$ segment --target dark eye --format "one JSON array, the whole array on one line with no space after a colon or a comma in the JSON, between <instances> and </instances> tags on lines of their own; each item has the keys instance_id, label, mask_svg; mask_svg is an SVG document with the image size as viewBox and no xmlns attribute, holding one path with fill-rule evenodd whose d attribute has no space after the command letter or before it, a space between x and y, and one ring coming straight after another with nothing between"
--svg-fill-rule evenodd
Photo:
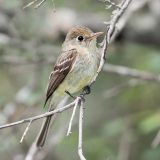
<instances>
[{"instance_id":1,"label":"dark eye","mask_svg":"<svg viewBox=\"0 0 160 160\"><path fill-rule=\"evenodd\" d=\"M83 41L84 37L82 36L78 36L78 40L81 41Z\"/></svg>"}]
</instances>

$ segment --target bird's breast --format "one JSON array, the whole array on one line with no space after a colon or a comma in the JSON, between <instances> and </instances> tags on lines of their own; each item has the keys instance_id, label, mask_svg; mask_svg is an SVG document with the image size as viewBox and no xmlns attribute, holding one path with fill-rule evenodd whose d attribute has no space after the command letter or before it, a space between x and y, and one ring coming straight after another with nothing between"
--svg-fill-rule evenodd
<instances>
[{"instance_id":1,"label":"bird's breast","mask_svg":"<svg viewBox=\"0 0 160 160\"><path fill-rule=\"evenodd\" d=\"M62 91L63 93L64 88L70 92L70 93L74 93L79 91L85 86L90 84L94 76L97 71L98 63L96 57L94 57L89 55L83 56L79 55L76 60L72 70L67 76L62 86L60 86L60 88Z\"/></svg>"},{"instance_id":2,"label":"bird's breast","mask_svg":"<svg viewBox=\"0 0 160 160\"><path fill-rule=\"evenodd\" d=\"M99 63L99 58L98 58L96 53L79 53L76 59L74 64L73 65L72 69L68 74L64 80L58 88L56 92L59 94L64 94L66 89L67 90L72 94L77 92L84 88L86 86L90 84L93 78L97 71Z\"/></svg>"}]
</instances>

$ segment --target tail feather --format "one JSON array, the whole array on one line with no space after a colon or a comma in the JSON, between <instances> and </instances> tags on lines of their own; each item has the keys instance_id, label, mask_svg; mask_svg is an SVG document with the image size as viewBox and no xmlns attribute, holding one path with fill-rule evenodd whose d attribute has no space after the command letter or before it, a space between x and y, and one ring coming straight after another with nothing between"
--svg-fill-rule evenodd
<instances>
[{"instance_id":1,"label":"tail feather","mask_svg":"<svg viewBox=\"0 0 160 160\"><path fill-rule=\"evenodd\" d=\"M43 124L39 135L36 142L36 146L39 148L43 147L45 143L48 133L50 126L51 118L52 120L53 116L55 117L55 115L51 115L52 116L48 116L45 120Z\"/></svg>"},{"instance_id":2,"label":"tail feather","mask_svg":"<svg viewBox=\"0 0 160 160\"><path fill-rule=\"evenodd\" d=\"M55 119L57 114L53 114L55 115L51 115L47 117L46 117L42 125L42 127L36 141L36 146L39 148L43 147L44 145L49 131L50 125L51 122L55 120L53 119ZM49 106L49 111L55 110L54 109L55 107L53 106L57 106L60 107L64 105L68 99L68 97L64 98L64 96L58 96L58 99L56 96L56 101L53 102L55 103L51 105L49 100L49 105L50 107ZM48 101L48 100L46 100L44 106L45 107ZM59 101L62 100L61 102Z\"/></svg>"}]
</instances>

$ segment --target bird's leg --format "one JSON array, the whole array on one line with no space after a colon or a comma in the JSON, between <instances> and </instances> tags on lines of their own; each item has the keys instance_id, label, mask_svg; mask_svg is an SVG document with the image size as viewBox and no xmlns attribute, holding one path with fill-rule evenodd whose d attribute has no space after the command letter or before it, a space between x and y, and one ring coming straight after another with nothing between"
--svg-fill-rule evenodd
<instances>
[{"instance_id":1,"label":"bird's leg","mask_svg":"<svg viewBox=\"0 0 160 160\"><path fill-rule=\"evenodd\" d=\"M84 87L80 95L83 100L85 100L84 97L86 95L90 94L91 92L90 86L88 85ZM65 93L69 95L71 98L75 99L77 98L73 96L69 91L65 90Z\"/></svg>"},{"instance_id":2,"label":"bird's leg","mask_svg":"<svg viewBox=\"0 0 160 160\"><path fill-rule=\"evenodd\" d=\"M75 99L77 98L73 96L69 91L65 90L65 93L68 94L71 98Z\"/></svg>"}]
</instances>

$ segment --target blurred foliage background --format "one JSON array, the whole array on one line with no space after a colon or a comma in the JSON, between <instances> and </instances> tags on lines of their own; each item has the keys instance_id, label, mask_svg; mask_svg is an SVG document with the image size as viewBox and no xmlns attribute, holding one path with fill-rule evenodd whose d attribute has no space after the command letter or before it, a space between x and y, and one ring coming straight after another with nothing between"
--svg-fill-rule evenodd
<instances>
[{"instance_id":1,"label":"blurred foliage background","mask_svg":"<svg viewBox=\"0 0 160 160\"><path fill-rule=\"evenodd\" d=\"M112 13L113 8L106 10L105 3L95 0L83 0L79 1L71 0L49 0L38 9L34 9L30 7L26 9L22 9L30 0L0 0L0 124L4 124L35 115L39 114L46 111L43 107L46 85L55 60L60 51L60 47L69 28L75 25L84 25L89 27L95 31L105 31L106 27L103 22L109 20ZM92 93L86 98L86 107L84 121L84 153L88 159L97 160L160 160L160 146L156 146L158 139L154 140L160 128L160 111L159 107L160 101L160 91L159 82L151 81L144 81L140 79L135 79L110 73L104 71L100 75L97 80L92 89ZM120 32L114 43L109 46L107 58L107 62L116 65L121 65L150 72L158 75L160 71L160 4L159 0L144 0L142 4L136 3L140 6L130 15L124 27ZM78 114L73 129L73 133L68 138L65 135L69 120L70 110L58 116L56 123L50 132L49 139L41 155L36 159L57 160L78 160L77 149L78 127L77 128ZM19 142L25 128L26 124L19 126L0 130L0 155L2 160L23 160L30 146L38 133L42 120L40 120L32 124L32 125L22 145Z\"/></svg>"}]
</instances>

